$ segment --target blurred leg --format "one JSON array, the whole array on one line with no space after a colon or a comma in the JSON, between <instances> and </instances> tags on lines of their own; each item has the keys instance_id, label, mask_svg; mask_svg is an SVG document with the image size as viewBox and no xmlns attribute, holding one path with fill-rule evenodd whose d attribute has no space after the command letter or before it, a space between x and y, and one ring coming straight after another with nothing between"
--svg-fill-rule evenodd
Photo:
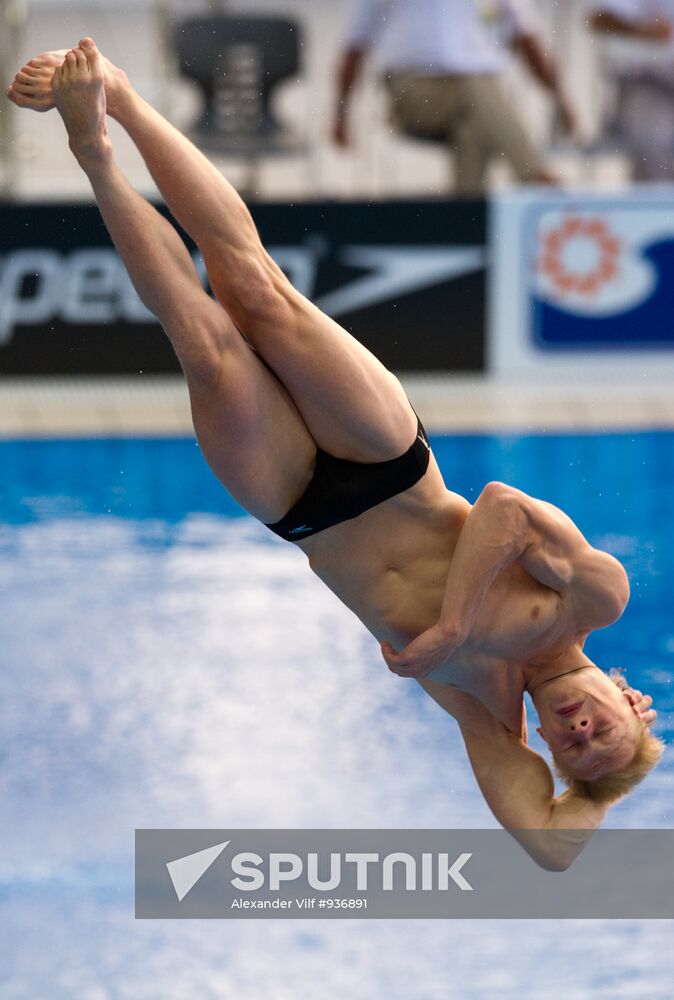
<instances>
[{"instance_id":1,"label":"blurred leg","mask_svg":"<svg viewBox=\"0 0 674 1000\"><path fill-rule=\"evenodd\" d=\"M499 75L467 75L461 78L461 96L457 122L457 191L465 194L483 190L486 166L490 160L502 158L510 165L519 181L537 181L546 183L552 180L545 168L540 155L532 144L504 94Z\"/></svg>"},{"instance_id":2,"label":"blurred leg","mask_svg":"<svg viewBox=\"0 0 674 1000\"><path fill-rule=\"evenodd\" d=\"M501 157L507 160L520 180L548 180L539 157L503 96L498 77L491 75L461 75L441 76L403 74L390 78L389 86L392 102L392 121L403 133L445 141L453 163L454 191L462 197L482 197L485 191L487 170L490 160Z\"/></svg>"},{"instance_id":3,"label":"blurred leg","mask_svg":"<svg viewBox=\"0 0 674 1000\"><path fill-rule=\"evenodd\" d=\"M480 198L485 194L488 165L491 157L489 147L485 140L481 123L473 108L460 110L453 123L453 129L448 135L448 144L454 159L454 191L460 197Z\"/></svg>"},{"instance_id":4,"label":"blurred leg","mask_svg":"<svg viewBox=\"0 0 674 1000\"><path fill-rule=\"evenodd\" d=\"M459 93L458 83L461 78L454 76L443 76L421 75L408 73L388 77L387 84L391 100L391 121L400 131L412 137L435 139L440 142L452 131L457 112Z\"/></svg>"},{"instance_id":5,"label":"blurred leg","mask_svg":"<svg viewBox=\"0 0 674 1000\"><path fill-rule=\"evenodd\" d=\"M633 179L640 181L669 181L674 179L674 116L673 107L674 95L644 81L632 81L625 93L621 108L620 126L632 157Z\"/></svg>"}]
</instances>

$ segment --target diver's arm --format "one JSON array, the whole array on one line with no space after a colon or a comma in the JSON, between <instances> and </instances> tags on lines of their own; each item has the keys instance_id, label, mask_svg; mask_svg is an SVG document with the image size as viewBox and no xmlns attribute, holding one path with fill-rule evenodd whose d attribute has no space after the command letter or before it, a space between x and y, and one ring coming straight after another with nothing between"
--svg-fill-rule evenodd
<instances>
[{"instance_id":1,"label":"diver's arm","mask_svg":"<svg viewBox=\"0 0 674 1000\"><path fill-rule=\"evenodd\" d=\"M447 660L469 635L489 588L499 572L522 555L529 543L527 516L517 498L503 483L490 482L485 487L472 508L461 530L450 565L438 622L411 642L400 654L388 642L382 643L382 653L390 668L401 676L422 678Z\"/></svg>"},{"instance_id":2,"label":"diver's arm","mask_svg":"<svg viewBox=\"0 0 674 1000\"><path fill-rule=\"evenodd\" d=\"M552 773L543 758L527 746L526 715L523 703L521 719L516 732L511 731L474 696L441 683L423 680L419 683L429 695L458 722L473 771L486 802L495 817L541 867L555 872L567 869L582 850L606 814L607 808L565 792L555 799Z\"/></svg>"},{"instance_id":3,"label":"diver's arm","mask_svg":"<svg viewBox=\"0 0 674 1000\"><path fill-rule=\"evenodd\" d=\"M585 847L596 828L601 825L609 806L600 805L567 791L555 798L552 774L545 760L495 719L488 732L484 726L477 728L471 724L460 727L473 771L489 808L502 825L521 845L540 866L550 871L562 871L568 868Z\"/></svg>"},{"instance_id":4,"label":"diver's arm","mask_svg":"<svg viewBox=\"0 0 674 1000\"><path fill-rule=\"evenodd\" d=\"M450 566L438 622L417 637L399 654L386 642L382 644L382 653L391 670L402 676L420 678L447 661L469 636L488 590L499 572L517 559L536 580L560 594L564 609L578 631L589 631L609 625L620 617L629 599L629 584L624 568L614 557L591 546L570 518L552 504L531 497L519 490L500 482L489 482L469 514L461 531Z\"/></svg>"},{"instance_id":5,"label":"diver's arm","mask_svg":"<svg viewBox=\"0 0 674 1000\"><path fill-rule=\"evenodd\" d=\"M580 798L569 790L553 800L551 816L547 827L541 830L510 828L508 831L540 866L551 871L562 871L568 869L590 840L594 831L601 825L608 811L608 805L599 805L588 799Z\"/></svg>"},{"instance_id":6,"label":"diver's arm","mask_svg":"<svg viewBox=\"0 0 674 1000\"><path fill-rule=\"evenodd\" d=\"M521 563L531 576L560 594L565 611L572 615L577 628L588 631L610 625L621 616L629 600L630 590L627 575L621 563L610 554L592 547L569 517L550 503L535 499L511 487L506 487L521 506L527 521L527 543L521 556Z\"/></svg>"},{"instance_id":7,"label":"diver's arm","mask_svg":"<svg viewBox=\"0 0 674 1000\"><path fill-rule=\"evenodd\" d=\"M441 624L453 626L465 636L469 633L487 590L497 573L516 558L533 578L560 595L567 610L572 610L578 627L590 630L612 624L622 615L630 596L628 577L621 563L611 555L590 545L573 521L562 511L549 502L533 498L520 490L499 482L488 484L473 509L459 538L449 574L440 617Z\"/></svg>"}]
</instances>

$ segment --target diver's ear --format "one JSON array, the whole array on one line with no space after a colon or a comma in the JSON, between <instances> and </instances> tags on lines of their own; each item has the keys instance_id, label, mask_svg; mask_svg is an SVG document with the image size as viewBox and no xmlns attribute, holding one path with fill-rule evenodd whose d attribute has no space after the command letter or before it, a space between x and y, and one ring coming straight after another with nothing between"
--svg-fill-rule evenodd
<instances>
[{"instance_id":1,"label":"diver's ear","mask_svg":"<svg viewBox=\"0 0 674 1000\"><path fill-rule=\"evenodd\" d=\"M546 746L548 742L543 732L541 727L540 726L536 728L536 731L546 744Z\"/></svg>"}]
</instances>

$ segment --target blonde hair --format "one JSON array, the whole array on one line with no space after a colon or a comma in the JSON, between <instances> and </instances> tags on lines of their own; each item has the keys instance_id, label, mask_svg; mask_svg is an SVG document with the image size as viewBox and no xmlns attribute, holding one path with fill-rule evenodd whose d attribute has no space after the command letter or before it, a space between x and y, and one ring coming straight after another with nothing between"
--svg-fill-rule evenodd
<instances>
[{"instance_id":1,"label":"blonde hair","mask_svg":"<svg viewBox=\"0 0 674 1000\"><path fill-rule=\"evenodd\" d=\"M580 779L568 773L560 763L553 758L555 773L566 785L570 793L604 805L614 802L630 792L653 769L660 759L665 748L664 742L652 734L648 726L635 716L637 739L636 751L628 765L617 771L593 780ZM621 669L612 669L607 676L620 690L628 690L629 686Z\"/></svg>"}]
</instances>

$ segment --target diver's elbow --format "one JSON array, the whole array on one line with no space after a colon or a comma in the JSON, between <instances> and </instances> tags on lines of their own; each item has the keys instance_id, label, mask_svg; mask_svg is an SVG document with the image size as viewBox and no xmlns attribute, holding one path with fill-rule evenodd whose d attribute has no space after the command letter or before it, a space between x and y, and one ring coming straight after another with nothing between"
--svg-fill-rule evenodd
<instances>
[{"instance_id":1,"label":"diver's elbow","mask_svg":"<svg viewBox=\"0 0 674 1000\"><path fill-rule=\"evenodd\" d=\"M539 866L545 870L551 872L562 872L568 870L573 863L576 857L562 856L553 856L551 857L534 857L534 859Z\"/></svg>"}]
</instances>

